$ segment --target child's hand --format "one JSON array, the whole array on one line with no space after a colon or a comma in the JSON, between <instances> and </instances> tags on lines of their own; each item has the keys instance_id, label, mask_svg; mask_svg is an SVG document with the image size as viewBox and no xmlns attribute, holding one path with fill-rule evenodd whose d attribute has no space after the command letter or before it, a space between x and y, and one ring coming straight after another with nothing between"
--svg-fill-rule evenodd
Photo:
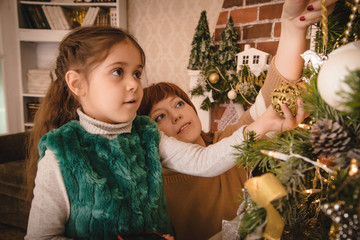
<instances>
[{"instance_id":1,"label":"child's hand","mask_svg":"<svg viewBox=\"0 0 360 240\"><path fill-rule=\"evenodd\" d=\"M163 235L161 236L168 240L174 240L174 237L168 234Z\"/></svg>"}]
</instances>

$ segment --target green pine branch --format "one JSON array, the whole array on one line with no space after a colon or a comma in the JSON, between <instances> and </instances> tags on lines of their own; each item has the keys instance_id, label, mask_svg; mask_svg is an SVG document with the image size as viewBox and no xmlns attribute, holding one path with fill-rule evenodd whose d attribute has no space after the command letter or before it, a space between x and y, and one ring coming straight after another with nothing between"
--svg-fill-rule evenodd
<instances>
[{"instance_id":1,"label":"green pine branch","mask_svg":"<svg viewBox=\"0 0 360 240\"><path fill-rule=\"evenodd\" d=\"M337 42L341 46L342 44L341 39L345 36L344 34L347 27L347 23L349 22L349 18L351 13L351 10L347 3L351 1L338 0L336 4L335 8L333 12L328 18L328 38L327 53L329 53L335 49ZM360 20L359 13L356 13L355 18L352 24L352 30L349 37L348 42L352 42L353 41L360 36ZM323 34L321 30L321 26L322 25L318 24L319 30L316 35L315 41L316 43L316 52L323 53Z\"/></svg>"}]
</instances>

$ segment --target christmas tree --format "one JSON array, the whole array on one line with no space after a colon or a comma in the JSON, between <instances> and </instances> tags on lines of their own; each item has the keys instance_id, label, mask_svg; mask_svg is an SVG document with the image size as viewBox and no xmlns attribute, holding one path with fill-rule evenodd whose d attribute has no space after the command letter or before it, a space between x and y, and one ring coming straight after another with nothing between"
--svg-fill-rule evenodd
<instances>
[{"instance_id":1,"label":"christmas tree","mask_svg":"<svg viewBox=\"0 0 360 240\"><path fill-rule=\"evenodd\" d=\"M237 64L236 54L240 51L239 50L237 46L238 34L235 28L234 27L234 23L232 17L230 16L227 24L221 35L221 40L218 49L214 55L214 62L219 65L223 66L225 69L230 70L236 70Z\"/></svg>"},{"instance_id":2,"label":"christmas tree","mask_svg":"<svg viewBox=\"0 0 360 240\"><path fill-rule=\"evenodd\" d=\"M235 29L231 15L227 24L221 35L221 40L217 51L214 53L213 58L208 60L203 66L199 83L195 88L191 89L191 96L200 96L207 95L201 105L201 109L205 110L209 110L223 103L230 101L244 105L251 105L254 101L266 77L266 72L261 73L258 77L256 76L250 71L249 66L244 66L236 73L237 62L237 58L236 54L240 51L237 46L238 34Z\"/></svg>"},{"instance_id":3,"label":"christmas tree","mask_svg":"<svg viewBox=\"0 0 360 240\"><path fill-rule=\"evenodd\" d=\"M275 233L276 238L287 239L360 239L360 173L358 169L360 162L360 61L360 41L357 41L359 32L359 2L338 1L334 12L329 18L329 26L328 31L324 31L323 25L317 39L317 54L331 53L323 64L308 64L303 73L308 94L302 96L310 116L297 129L289 131L265 140L255 140L255 133L248 134L247 139L243 144L236 147L239 151L237 157L239 165L254 169L261 169L264 174L259 177L250 178L245 184L238 237L244 239L251 236L252 239L268 238ZM338 23L344 20L344 11L347 15L348 22L339 27ZM331 89L332 85L340 87Z\"/></svg>"},{"instance_id":4,"label":"christmas tree","mask_svg":"<svg viewBox=\"0 0 360 240\"><path fill-rule=\"evenodd\" d=\"M190 56L189 60L188 69L193 70L202 70L204 66L206 66L211 60L211 56L213 52L214 48L214 44L212 40L210 35L208 23L206 15L206 11L202 11L201 14L192 43L192 47Z\"/></svg>"}]
</instances>

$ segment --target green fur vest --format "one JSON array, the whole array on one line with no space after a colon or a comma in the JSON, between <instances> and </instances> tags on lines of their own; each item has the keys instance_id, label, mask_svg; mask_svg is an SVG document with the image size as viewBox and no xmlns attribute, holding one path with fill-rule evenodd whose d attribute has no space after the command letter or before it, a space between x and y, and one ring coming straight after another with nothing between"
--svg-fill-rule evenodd
<instances>
[{"instance_id":1,"label":"green fur vest","mask_svg":"<svg viewBox=\"0 0 360 240\"><path fill-rule=\"evenodd\" d=\"M70 202L70 217L66 226L65 236L76 239L117 239L118 234L138 234L142 232L151 232L155 231L164 234L173 234L168 213L164 192L159 154L159 149L160 134L156 124L146 117L137 116L133 122L131 133L120 134L117 138L109 139L86 132L77 121L72 121L55 130L51 131L44 136L39 143L40 159L44 156L46 149L50 150L56 155Z\"/></svg>"}]
</instances>

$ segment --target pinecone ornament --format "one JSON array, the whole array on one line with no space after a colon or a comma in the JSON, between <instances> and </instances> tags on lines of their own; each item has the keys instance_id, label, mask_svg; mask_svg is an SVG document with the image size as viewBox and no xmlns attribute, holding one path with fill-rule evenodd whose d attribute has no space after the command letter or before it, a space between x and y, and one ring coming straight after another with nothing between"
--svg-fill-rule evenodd
<instances>
[{"instance_id":1,"label":"pinecone ornament","mask_svg":"<svg viewBox=\"0 0 360 240\"><path fill-rule=\"evenodd\" d=\"M317 121L312 127L310 134L311 142L314 149L313 153L318 155L320 159L321 158L325 158L329 159L333 158L340 157L341 153L345 152L348 147L347 145L351 139L348 134L340 124L329 119L323 119Z\"/></svg>"}]
</instances>

